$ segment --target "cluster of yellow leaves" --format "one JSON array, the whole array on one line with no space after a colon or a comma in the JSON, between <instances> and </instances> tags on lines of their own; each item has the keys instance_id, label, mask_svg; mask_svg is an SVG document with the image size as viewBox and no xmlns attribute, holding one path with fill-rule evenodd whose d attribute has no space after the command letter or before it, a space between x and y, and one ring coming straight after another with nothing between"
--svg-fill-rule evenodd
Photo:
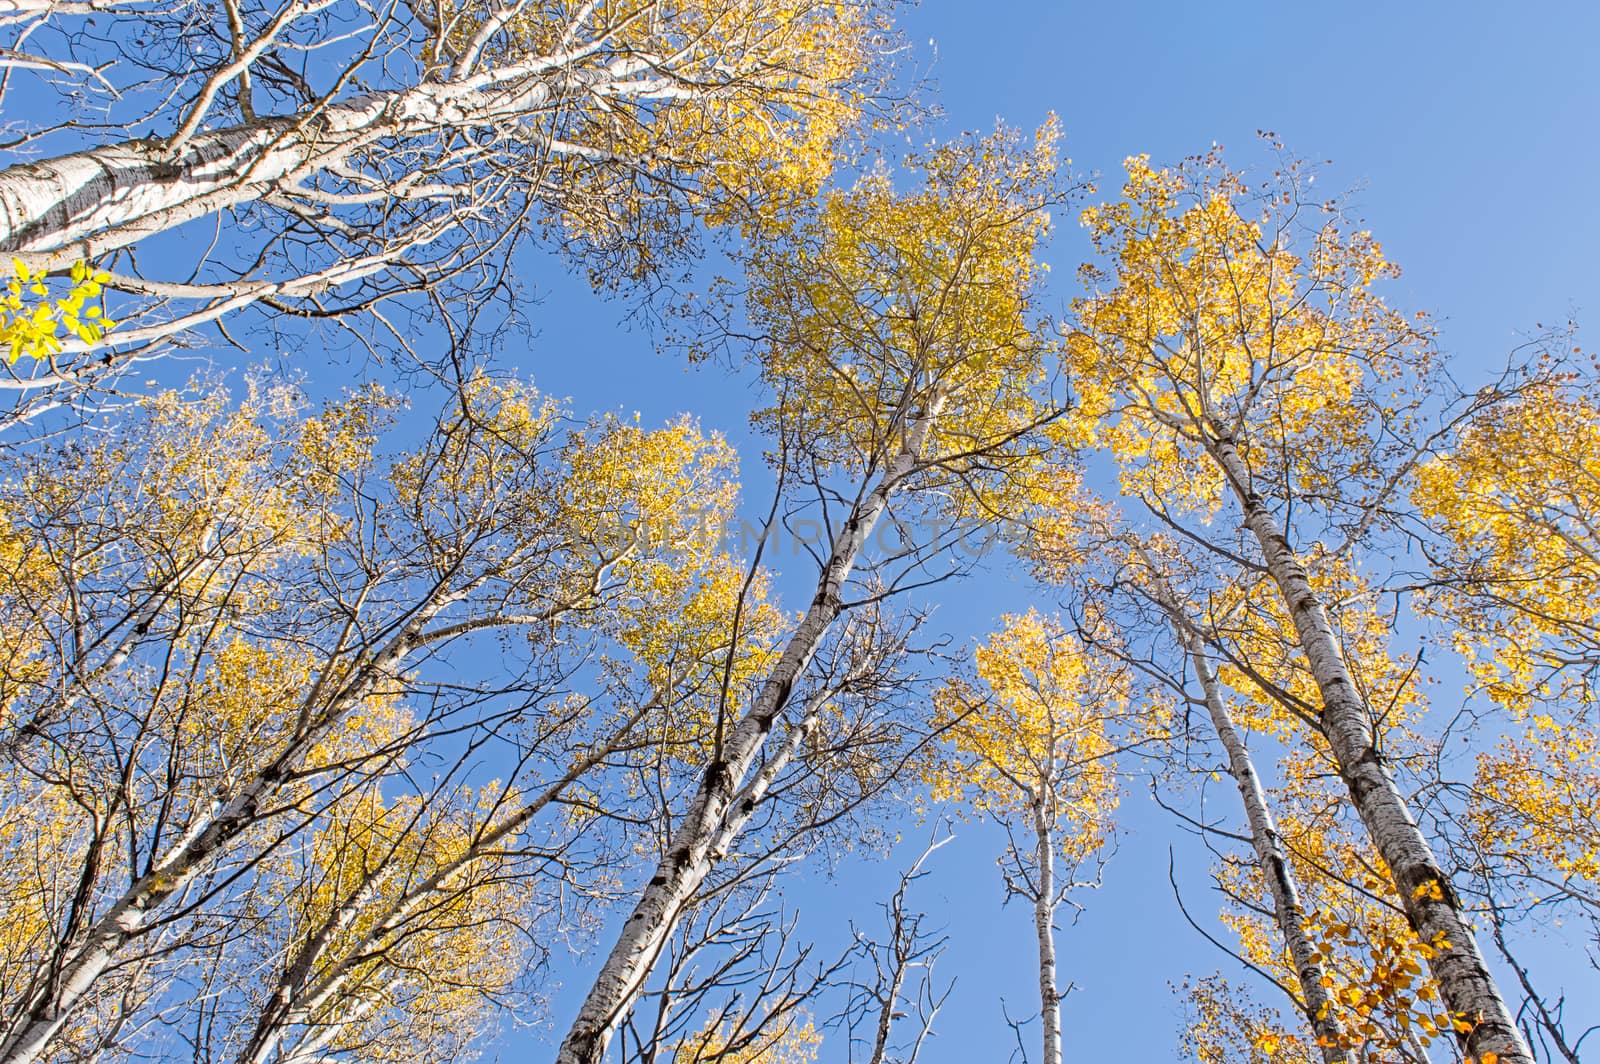
<instances>
[{"instance_id":1,"label":"cluster of yellow leaves","mask_svg":"<svg viewBox=\"0 0 1600 1064\"><path fill-rule=\"evenodd\" d=\"M559 504L572 515L568 520L575 540L597 547L603 556L620 556L646 548L655 552L692 554L712 551L720 543L737 494L737 458L720 434L705 435L686 417L658 430L646 430L632 423L610 418L584 432L572 434L562 454L563 490Z\"/></svg>"},{"instance_id":2,"label":"cluster of yellow leaves","mask_svg":"<svg viewBox=\"0 0 1600 1064\"><path fill-rule=\"evenodd\" d=\"M1406 1046L1425 1045L1454 1026L1427 971L1427 962L1448 943L1421 943L1405 920L1387 869L1328 811L1338 808L1324 792L1326 772L1309 769L1307 757L1287 769L1279 826L1290 860L1290 869L1302 891L1303 923L1329 997L1325 1007L1332 1012L1360 1059L1406 1059ZM1241 955L1270 974L1298 997L1298 975L1273 918L1251 907L1238 906L1223 910L1222 921L1238 935ZM1226 864L1219 871L1220 882L1230 895L1250 899L1267 896L1258 865L1252 860Z\"/></svg>"},{"instance_id":3,"label":"cluster of yellow leaves","mask_svg":"<svg viewBox=\"0 0 1600 1064\"><path fill-rule=\"evenodd\" d=\"M1296 230L1293 188L1258 195L1213 154L1178 169L1154 170L1145 157L1130 158L1122 200L1085 210L1083 220L1108 269L1085 268L1085 280L1102 291L1074 303L1077 328L1067 339L1066 360L1082 403L1076 415L1091 424L1122 462L1123 491L1175 510L1210 516L1222 502L1225 480L1206 448L1217 440L1234 439L1259 475L1292 483L1304 495L1333 493L1369 451L1370 403L1355 401L1361 392L1391 388L1379 401L1399 403L1399 381L1427 361L1425 337L1383 305L1370 287L1396 272L1368 233L1343 231L1333 220L1307 233Z\"/></svg>"},{"instance_id":4,"label":"cluster of yellow leaves","mask_svg":"<svg viewBox=\"0 0 1600 1064\"><path fill-rule=\"evenodd\" d=\"M194 752L194 771L216 781L255 770L260 754L277 748L296 725L297 711L314 675L318 657L313 649L285 641L252 640L236 635L214 649L198 669L195 689L184 693L182 708L177 712L181 747Z\"/></svg>"},{"instance_id":5,"label":"cluster of yellow leaves","mask_svg":"<svg viewBox=\"0 0 1600 1064\"><path fill-rule=\"evenodd\" d=\"M553 72L572 67L591 94L572 96L550 114L550 129L529 131L535 145L544 135L565 146L558 174L545 179L560 195L563 223L571 235L602 242L621 232L666 224L649 216L650 193L629 170L655 171L689 190L689 203L715 224L733 221L759 225L775 205L812 197L832 170L840 140L861 118L876 54L889 27L877 0L604 0L579 7L561 0L531 0L492 33L481 56L486 63L511 66L542 55ZM479 0L447 0L425 5L427 22L438 20L436 59L450 63L502 8Z\"/></svg>"},{"instance_id":6,"label":"cluster of yellow leaves","mask_svg":"<svg viewBox=\"0 0 1600 1064\"><path fill-rule=\"evenodd\" d=\"M748 568L724 552L684 556L679 563L663 561L647 566L628 601L617 612L617 641L627 651L648 695L665 703L655 722L672 731L672 749L699 764L725 687L730 705L736 708L747 694L749 685L767 673L790 618L769 599L771 585L763 572L749 579ZM681 747L690 738L690 748Z\"/></svg>"},{"instance_id":7,"label":"cluster of yellow leaves","mask_svg":"<svg viewBox=\"0 0 1600 1064\"><path fill-rule=\"evenodd\" d=\"M12 527L7 516L0 516L0 585L6 589L0 596L0 735L6 734L10 724L15 700L48 677L50 664L45 658L48 642L39 618L53 613L58 607L62 589L46 553L34 537Z\"/></svg>"},{"instance_id":8,"label":"cluster of yellow leaves","mask_svg":"<svg viewBox=\"0 0 1600 1064\"><path fill-rule=\"evenodd\" d=\"M1491 404L1465 429L1452 452L1427 463L1418 473L1413 495L1418 507L1447 535L1450 548L1441 565L1444 588L1428 605L1456 626L1455 646L1467 656L1472 673L1491 697L1521 714L1538 701L1592 702L1600 698L1592 679L1600 653L1600 513L1600 398L1577 383L1556 382L1536 387L1512 400ZM1585 664L1581 676L1561 667L1575 658Z\"/></svg>"},{"instance_id":9,"label":"cluster of yellow leaves","mask_svg":"<svg viewBox=\"0 0 1600 1064\"><path fill-rule=\"evenodd\" d=\"M810 1021L804 1023L787 1022L775 1033L757 1033L748 1039L748 1044L729 1045L729 1034L722 1026L712 1023L695 1036L679 1044L671 1053L671 1064L812 1064L817 1059L823 1038Z\"/></svg>"},{"instance_id":10,"label":"cluster of yellow leaves","mask_svg":"<svg viewBox=\"0 0 1600 1064\"><path fill-rule=\"evenodd\" d=\"M0 804L0 1000L14 1001L36 971L37 960L55 943L58 918L67 908L79 882L79 863L84 850L84 811L66 786L39 783L7 764L0 776L4 799Z\"/></svg>"},{"instance_id":11,"label":"cluster of yellow leaves","mask_svg":"<svg viewBox=\"0 0 1600 1064\"><path fill-rule=\"evenodd\" d=\"M660 690L672 659L696 638L703 652L738 597L729 587L736 564L720 551L738 493L736 456L720 435L703 433L687 418L653 430L619 418L605 418L561 433L562 407L524 383L478 378L465 385L460 407L438 425L438 445L395 462L388 476L429 552L445 559L472 554L475 566L487 568L545 608L564 608L599 625L640 657L651 685ZM753 621L767 623L756 585ZM689 620L697 635L670 630L679 618Z\"/></svg>"},{"instance_id":12,"label":"cluster of yellow leaves","mask_svg":"<svg viewBox=\"0 0 1600 1064\"><path fill-rule=\"evenodd\" d=\"M1062 828L1059 852L1070 861L1096 852L1106 841L1120 797L1108 726L1126 714L1129 685L1125 674L1054 621L1033 612L1004 618L1000 630L975 651L977 683L952 680L935 693L935 723L949 728L944 734L955 760L932 767L929 781L935 800L959 799L1000 814L1042 815L1050 825Z\"/></svg>"},{"instance_id":13,"label":"cluster of yellow leaves","mask_svg":"<svg viewBox=\"0 0 1600 1064\"><path fill-rule=\"evenodd\" d=\"M545 453L562 407L524 382L478 376L463 384L459 406L446 411L436 424L434 445L406 454L392 464L387 477L430 553L440 557L458 557L468 542L485 528L502 525L515 514L528 521L531 529L552 518L542 498L518 498L516 489L526 486L526 474ZM318 457L327 452L314 434L304 438L316 445Z\"/></svg>"},{"instance_id":14,"label":"cluster of yellow leaves","mask_svg":"<svg viewBox=\"0 0 1600 1064\"><path fill-rule=\"evenodd\" d=\"M1030 469L1013 487L1006 498L1013 523L1013 548L1041 578L1057 586L1073 586L1094 563L1125 555L1125 545L1107 548L1106 542L1120 521L1114 508L1085 485L1081 469L1071 460L1058 454ZM1136 569L1144 567L1137 557L1130 556L1124 560Z\"/></svg>"},{"instance_id":15,"label":"cluster of yellow leaves","mask_svg":"<svg viewBox=\"0 0 1600 1064\"><path fill-rule=\"evenodd\" d=\"M298 481L312 499L333 497L341 487L370 468L378 445L379 433L390 424L391 415L400 405L398 400L374 386L366 386L340 401L328 404L318 416L305 418L299 422L293 462Z\"/></svg>"},{"instance_id":16,"label":"cluster of yellow leaves","mask_svg":"<svg viewBox=\"0 0 1600 1064\"><path fill-rule=\"evenodd\" d=\"M372 435L350 431L354 424L368 424L392 401L372 390L329 405L320 415L300 420L293 401L277 389L251 386L236 405L225 390L213 389L201 398L168 391L144 399L129 431L84 449L64 452L67 463L24 474L20 490L32 511L46 513L59 507L98 506L94 523L117 526L144 554L169 564L212 552L225 537L229 555L258 568L320 551L337 523L329 523L343 487L333 475L371 462ZM219 580L215 571L204 568L183 584L186 591L207 580L227 595L236 611L254 593ZM298 422L298 434L284 430L286 424Z\"/></svg>"},{"instance_id":17,"label":"cluster of yellow leaves","mask_svg":"<svg viewBox=\"0 0 1600 1064\"><path fill-rule=\"evenodd\" d=\"M1305 1064L1314 1059L1314 1050L1286 1024L1276 1010L1248 1002L1242 993L1218 974L1187 983L1183 988L1191 1012L1184 1031L1185 1050L1199 1064Z\"/></svg>"},{"instance_id":18,"label":"cluster of yellow leaves","mask_svg":"<svg viewBox=\"0 0 1600 1064\"><path fill-rule=\"evenodd\" d=\"M1580 882L1588 891L1600 885L1600 738L1591 726L1564 724L1547 714L1536 714L1530 718L1525 736L1504 739L1496 750L1479 755L1472 800L1467 811L1467 821L1485 852L1510 857L1516 866L1537 872L1545 868L1554 869L1561 880Z\"/></svg>"},{"instance_id":19,"label":"cluster of yellow leaves","mask_svg":"<svg viewBox=\"0 0 1600 1064\"><path fill-rule=\"evenodd\" d=\"M882 170L868 174L853 189L829 194L818 213L796 220L783 238L762 244L747 259L750 316L764 341L758 353L766 381L782 403L756 417L774 435L800 441L815 462L856 470L881 462L896 450L909 423L919 416L936 418L924 454L957 465L1002 446L1040 417L1039 389L1049 345L1034 332L1033 306L1044 267L1033 256L1048 227L1048 207L1059 195L1055 189L1057 128L1052 120L1026 145L1012 132L940 146L918 161L923 182L911 191L898 191L894 177Z\"/></svg>"},{"instance_id":20,"label":"cluster of yellow leaves","mask_svg":"<svg viewBox=\"0 0 1600 1064\"><path fill-rule=\"evenodd\" d=\"M8 363L14 364L23 353L37 360L47 359L61 350L61 330L87 344L97 343L117 324L104 314L103 305L88 302L101 294L110 275L81 261L70 268L70 287L63 297L52 299L46 273L34 272L21 260L12 258L13 276L7 279L5 293L0 296L0 347L7 351ZM37 297L30 309L28 296Z\"/></svg>"},{"instance_id":21,"label":"cluster of yellow leaves","mask_svg":"<svg viewBox=\"0 0 1600 1064\"><path fill-rule=\"evenodd\" d=\"M771 601L766 573L750 574L744 564L724 549L738 493L736 455L719 435L703 435L689 419L652 432L614 419L571 438L563 455L564 475L559 503L575 538L607 559L606 581L621 588L603 627L627 653L625 661L611 661L612 670L631 675L635 697L660 701L663 710L652 721L689 755L704 740L726 680L728 697L737 703L746 685L763 672L787 618ZM738 615L738 635L734 646L734 618Z\"/></svg>"},{"instance_id":22,"label":"cluster of yellow leaves","mask_svg":"<svg viewBox=\"0 0 1600 1064\"><path fill-rule=\"evenodd\" d=\"M509 871L505 842L481 860L465 862L423 898L404 922L402 933L384 933L379 924L391 918L418 884L456 864L472 844L487 814L506 801L496 785L422 802L413 796L386 801L374 785L339 800L324 816L312 840L301 874L283 898L289 945L283 964L291 968L308 941L318 943L306 986L319 989L337 985L337 993L325 995L309 1025L336 1024L341 1029L331 1049L358 1048L363 1059L390 1061L420 1060L441 1038L456 1042L475 1030L484 1010L522 974L524 947L516 927L528 908L527 883Z\"/></svg>"}]
</instances>

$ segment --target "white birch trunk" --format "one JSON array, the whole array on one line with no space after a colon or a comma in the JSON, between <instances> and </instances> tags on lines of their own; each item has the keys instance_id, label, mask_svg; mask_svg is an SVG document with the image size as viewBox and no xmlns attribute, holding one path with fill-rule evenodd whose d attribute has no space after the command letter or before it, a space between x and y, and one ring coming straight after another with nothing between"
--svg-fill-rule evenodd
<instances>
[{"instance_id":1,"label":"white birch trunk","mask_svg":"<svg viewBox=\"0 0 1600 1064\"><path fill-rule=\"evenodd\" d=\"M1055 849L1054 826L1047 817L1048 783L1042 781L1033 803L1033 825L1035 833L1035 861L1037 865L1037 891L1033 900L1039 964L1038 979L1041 1004L1042 1064L1062 1064L1062 1043L1060 1021L1060 994L1057 982L1057 961L1053 927L1055 891Z\"/></svg>"},{"instance_id":2,"label":"white birch trunk","mask_svg":"<svg viewBox=\"0 0 1600 1064\"><path fill-rule=\"evenodd\" d=\"M0 171L0 252L51 252L56 263L90 259L222 209L257 200L271 190L341 163L355 151L382 139L490 126L554 107L557 100L602 89L608 76L602 71L581 75L552 68L551 61L529 60L452 81L360 96L307 115L270 117L196 135L174 152L158 140L138 140L108 145L43 161L19 164Z\"/></svg>"},{"instance_id":3,"label":"white birch trunk","mask_svg":"<svg viewBox=\"0 0 1600 1064\"><path fill-rule=\"evenodd\" d=\"M893 966L889 984L884 995L878 1017L873 1048L866 1064L888 1064L887 1059L890 1038L897 1009L899 997L903 990L906 968L904 964L897 963Z\"/></svg>"},{"instance_id":4,"label":"white birch trunk","mask_svg":"<svg viewBox=\"0 0 1600 1064\"><path fill-rule=\"evenodd\" d=\"M753 808L753 795L735 804L735 796L754 765L769 733L784 713L794 689L841 609L841 593L867 540L900 484L913 470L941 402L936 400L922 415L915 415L902 447L872 490L857 504L836 537L813 600L743 719L729 732L721 760L708 764L703 781L595 980L556 1057L556 1064L600 1064L614 1029L638 995L677 920Z\"/></svg>"},{"instance_id":5,"label":"white birch trunk","mask_svg":"<svg viewBox=\"0 0 1600 1064\"><path fill-rule=\"evenodd\" d=\"M1325 1064L1357 1064L1346 1033L1334 1012L1322 979L1326 973L1307 935L1298 888L1250 754L1234 724L1201 641L1194 633L1179 631L1201 684L1211 722L1226 752L1243 804L1257 861L1272 896L1274 917L1289 953L1301 989L1303 1010Z\"/></svg>"},{"instance_id":6,"label":"white birch trunk","mask_svg":"<svg viewBox=\"0 0 1600 1064\"><path fill-rule=\"evenodd\" d=\"M1464 1053L1473 1061L1494 1052L1500 1064L1536 1064L1484 961L1457 896L1413 818L1375 742L1369 709L1353 680L1326 612L1281 527L1254 489L1251 474L1234 440L1213 440L1207 447L1242 507L1244 525L1260 545L1269 573L1280 590L1293 622L1297 639L1322 699L1321 727L1357 810L1390 872L1413 930L1421 941L1435 948L1429 967L1450 1012L1473 1026L1461 1040Z\"/></svg>"},{"instance_id":7,"label":"white birch trunk","mask_svg":"<svg viewBox=\"0 0 1600 1064\"><path fill-rule=\"evenodd\" d=\"M1177 638L1193 664L1213 728L1223 746L1246 813L1246 819L1257 861L1272 896L1274 918L1285 943L1301 989L1301 1004L1325 1064L1357 1064L1342 1025L1333 1013L1322 979L1326 973L1305 931L1303 908L1295 878L1251 756L1234 723L1203 642L1154 559L1135 541L1135 547L1150 572L1150 591L1161 609L1167 614Z\"/></svg>"}]
</instances>

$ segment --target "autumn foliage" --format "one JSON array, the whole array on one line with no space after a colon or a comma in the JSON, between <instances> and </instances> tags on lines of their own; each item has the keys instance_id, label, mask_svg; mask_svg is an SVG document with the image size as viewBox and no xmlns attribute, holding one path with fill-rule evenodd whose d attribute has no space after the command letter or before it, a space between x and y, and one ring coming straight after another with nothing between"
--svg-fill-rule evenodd
<instances>
[{"instance_id":1,"label":"autumn foliage","mask_svg":"<svg viewBox=\"0 0 1600 1064\"><path fill-rule=\"evenodd\" d=\"M1218 949L1220 971L1172 974L1184 1056L1204 1064L1577 1064L1590 1015L1551 957L1550 927L1592 952L1600 906L1600 389L1571 336L1551 334L1473 381L1426 318L1394 302L1399 269L1373 234L1269 135L1249 168L1214 150L1167 167L1142 154L1097 190L1060 156L1064 122L934 137L886 1L840 0L290 0L278 6L96 3L1 10L0 97L22 69L90 79L110 92L95 122L15 118L28 157L0 169L0 348L6 353L0 431L0 1064L190 1059L251 1064L438 1061L554 1052L557 1064L910 1064L931 1058L947 1000L999 991L934 969L946 946L975 934L1030 985L1027 1014L1007 1003L995 1052L1062 1064L1095 1016L1070 996L1103 973L1073 925L1122 912L1129 950L1147 953L1165 919ZM742 381L673 416L586 412L512 368L536 319L523 272L535 251L615 295L695 373ZM1161 882L1102 905L1124 847L1167 863ZM19 51L37 30L90 14L106 23L54 59ZM960 883L965 906L985 874L984 912L936 920L922 880ZM899 884L876 908L850 877L887 858ZM909 865L898 841L934 833Z\"/></svg>"}]
</instances>

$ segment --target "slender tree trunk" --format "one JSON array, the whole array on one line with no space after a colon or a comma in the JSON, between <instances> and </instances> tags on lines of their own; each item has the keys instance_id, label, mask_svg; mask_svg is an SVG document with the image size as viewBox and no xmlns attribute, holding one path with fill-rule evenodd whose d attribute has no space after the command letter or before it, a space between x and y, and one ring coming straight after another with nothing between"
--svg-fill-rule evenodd
<instances>
[{"instance_id":1,"label":"slender tree trunk","mask_svg":"<svg viewBox=\"0 0 1600 1064\"><path fill-rule=\"evenodd\" d=\"M1489 1052L1502 1064L1536 1064L1485 963L1456 894L1412 816L1376 742L1369 709L1354 682L1325 609L1288 541L1287 533L1255 491L1248 466L1231 438L1210 441L1208 451L1226 477L1243 511L1243 523L1261 547L1269 573L1277 585L1290 614L1299 644L1322 699L1321 727L1358 812L1392 876L1409 921L1418 938L1434 950L1429 967L1452 1016L1471 1027L1460 1039L1466 1057L1477 1063Z\"/></svg>"},{"instance_id":2,"label":"slender tree trunk","mask_svg":"<svg viewBox=\"0 0 1600 1064\"><path fill-rule=\"evenodd\" d=\"M903 988L906 974L906 965L898 962L893 965L888 987L882 999L875 1031L874 1045L866 1064L888 1064L889 1041ZM891 949L898 944L892 943Z\"/></svg>"},{"instance_id":3,"label":"slender tree trunk","mask_svg":"<svg viewBox=\"0 0 1600 1064\"><path fill-rule=\"evenodd\" d=\"M837 535L813 600L746 714L728 734L720 759L709 763L697 792L603 966L558 1052L556 1064L600 1064L615 1028L638 995L677 920L754 807L754 795L734 803L742 783L754 767L767 737L784 713L793 691L841 609L841 593L867 540L899 486L914 468L941 401L934 401L926 412L912 420L902 447L876 485L856 505Z\"/></svg>"},{"instance_id":4,"label":"slender tree trunk","mask_svg":"<svg viewBox=\"0 0 1600 1064\"><path fill-rule=\"evenodd\" d=\"M1057 962L1053 923L1055 907L1055 847L1054 826L1047 817L1048 785L1041 783L1033 804L1033 826L1035 834L1035 860L1037 867L1036 893L1033 899L1039 965L1038 978L1041 1006L1042 1064L1062 1064L1062 1044L1060 1017L1060 994L1057 981Z\"/></svg>"},{"instance_id":5,"label":"slender tree trunk","mask_svg":"<svg viewBox=\"0 0 1600 1064\"><path fill-rule=\"evenodd\" d=\"M1156 562L1136 539L1133 544L1150 572L1150 593L1167 616L1197 675L1211 722L1228 758L1230 772L1239 790L1258 864L1272 896L1274 917L1291 959L1301 991L1301 1005L1325 1064L1357 1064L1345 1030L1331 1009L1326 987L1321 982L1326 973L1307 935L1297 883L1249 751L1235 725L1203 642Z\"/></svg>"},{"instance_id":6,"label":"slender tree trunk","mask_svg":"<svg viewBox=\"0 0 1600 1064\"><path fill-rule=\"evenodd\" d=\"M1334 1012L1322 980L1326 973L1306 933L1298 887L1249 752L1237 730L1222 696L1204 647L1197 635L1180 631L1201 684L1213 726L1227 754L1231 772L1242 799L1257 861L1271 892L1275 920L1287 946L1301 990L1302 1007L1325 1064L1357 1064L1346 1033Z\"/></svg>"}]
</instances>

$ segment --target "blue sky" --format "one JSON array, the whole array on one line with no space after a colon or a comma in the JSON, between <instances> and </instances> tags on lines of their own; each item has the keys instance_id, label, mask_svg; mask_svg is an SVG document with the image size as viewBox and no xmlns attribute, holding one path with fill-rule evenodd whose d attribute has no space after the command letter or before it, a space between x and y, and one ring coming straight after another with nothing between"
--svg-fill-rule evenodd
<instances>
[{"instance_id":1,"label":"blue sky","mask_svg":"<svg viewBox=\"0 0 1600 1064\"><path fill-rule=\"evenodd\" d=\"M1075 169L1114 194L1124 157L1142 152L1165 164L1221 143L1235 166L1263 161L1257 130L1271 130L1296 154L1323 161L1318 188L1352 192L1354 206L1405 272L1388 293L1396 305L1433 314L1457 378L1468 387L1541 327L1600 310L1600 212L1593 199L1600 153L1599 4L1370 3L1366 4L969 2L928 0L901 16L912 67L931 77L943 115L919 136L991 129L998 118L1026 129L1057 113ZM1167 983L1232 965L1183 922L1167 884L1168 846L1176 846L1191 912L1206 921L1217 907L1202 891L1206 861L1132 780L1124 809L1121 845L1081 919L1061 935L1061 981L1077 984L1063 1011L1071 1059L1175 1061L1179 1007ZM511 339L502 355L550 393L570 398L574 412L637 411L652 425L686 411L731 439L744 455L751 511L763 508L762 442L747 427L756 396L751 379L716 365L691 368L624 323L626 304L602 299L553 257L531 248L520 257L518 281L539 300L522 308L536 335L524 351ZM1030 1016L1037 1004L1029 913L1001 906L997 832L963 823L954 843L940 851L917 897L952 938L939 974L958 981L923 1063L1005 1061L1012 1044L1000 1010ZM899 864L915 855L930 826L907 822L906 844L886 865L856 854L833 871L817 866L784 888L811 933L838 943L849 920L871 922ZM1048 605L998 559L970 580L941 588L936 623L961 641L988 631L1001 613ZM547 1059L597 957L557 957L550 1027L509 1033L499 1044L505 1060ZM1070 215L1061 217L1052 247L1053 299L1064 309L1088 244ZM1593 977L1569 958L1548 972L1566 983L1573 1012L1600 1016ZM348 383L354 363L317 366L314 337L299 357L314 386L333 390ZM780 581L793 605L810 577L790 554ZM161 371L180 379L197 365L183 360ZM843 1060L842 1046L825 1047L823 1061Z\"/></svg>"},{"instance_id":2,"label":"blue sky","mask_svg":"<svg viewBox=\"0 0 1600 1064\"><path fill-rule=\"evenodd\" d=\"M1594 201L1600 146L1600 90L1596 83L1600 4L1371 4L926 2L901 20L918 64L935 79L944 116L929 133L991 128L997 118L1031 129L1051 110L1060 115L1075 168L1114 192L1125 156L1144 152L1165 163L1220 143L1237 166L1262 160L1256 130L1272 130L1298 155L1324 161L1318 185L1353 193L1355 207L1405 272L1388 294L1396 305L1433 314L1458 380L1468 385L1545 325L1593 314L1600 301L1600 213ZM1069 1059L1177 1061L1178 1006L1166 983L1231 965L1181 921L1167 884L1167 847L1179 834L1132 784L1122 845L1080 923L1062 934L1062 979L1080 985L1064 1007ZM527 277L547 298L530 312L540 335L521 363L548 391L572 397L576 410L640 410L649 422L687 409L740 444L753 474L759 445L746 430L749 382L652 352L647 335L608 327L622 308L593 299L582 283L530 262ZM925 1061L1000 1061L1010 1052L999 1001L1019 1016L1035 1008L1029 916L1018 906L1002 910L994 832L963 825L956 843L941 851L922 898L953 938L940 972L959 980ZM834 879L793 885L790 895L819 926L870 917L890 874L853 861ZM963 636L1033 602L1024 582L994 568L944 596L940 620ZM1053 252L1057 298L1065 306L1086 242L1071 218L1061 218ZM1565 968L1572 1008L1600 1007L1600 997L1578 968ZM1195 888L1186 897L1198 919L1217 908ZM560 1028L575 1002L558 991L552 1021ZM577 983L582 976L558 963L556 975ZM907 827L911 845L926 828ZM837 1045L823 1059L844 1059Z\"/></svg>"},{"instance_id":3,"label":"blue sky","mask_svg":"<svg viewBox=\"0 0 1600 1064\"><path fill-rule=\"evenodd\" d=\"M901 16L912 66L932 78L943 117L921 132L938 136L992 128L997 119L1032 129L1050 112L1060 115L1074 169L1114 193L1124 157L1142 152L1165 164L1221 143L1236 166L1262 161L1257 130L1272 130L1294 153L1324 161L1318 186L1353 193L1353 204L1405 273L1388 292L1395 305L1432 314L1458 380L1468 387L1542 326L1600 313L1600 212L1594 199L1600 160L1600 4L1177 2L1072 3L1065 0L927 0ZM1069 1060L1175 1061L1180 1008L1167 983L1232 965L1183 922L1167 884L1168 846L1189 874L1185 897L1198 920L1216 913L1200 882L1206 861L1132 780L1124 810L1122 843L1082 918L1060 935L1061 981L1077 984L1063 1010ZM521 256L519 281L540 299L523 309L536 334L528 348L503 353L549 393L570 398L574 412L637 411L652 426L686 411L728 436L744 455L752 510L761 505L760 441L747 428L755 396L751 380L715 365L690 368L624 323L626 304L600 298L553 257L531 249ZM1029 913L1002 906L995 830L961 823L956 842L940 851L916 898L951 937L939 976L958 980L923 1063L1005 1061L1012 1045L1000 1009L1031 1016L1036 995ZM930 825L906 822L906 844L884 865L861 853L832 870L816 866L784 888L808 930L837 943L850 919L871 923L900 863L915 855ZM962 641L987 630L1002 613L1043 605L1026 581L998 561L958 586L943 588L936 622ZM504 1060L547 1060L599 955L557 958L549 1027L511 1032L498 1045ZM1060 217L1052 251L1054 299L1065 308L1088 244L1071 217ZM1565 982L1573 1012L1600 1018L1594 975L1568 957L1547 970ZM309 356L303 368L323 387L347 384L346 365L318 366ZM807 580L790 555L785 589ZM831 1044L823 1061L844 1060L841 1045ZM183 361L168 370L179 377L195 367Z\"/></svg>"}]
</instances>

